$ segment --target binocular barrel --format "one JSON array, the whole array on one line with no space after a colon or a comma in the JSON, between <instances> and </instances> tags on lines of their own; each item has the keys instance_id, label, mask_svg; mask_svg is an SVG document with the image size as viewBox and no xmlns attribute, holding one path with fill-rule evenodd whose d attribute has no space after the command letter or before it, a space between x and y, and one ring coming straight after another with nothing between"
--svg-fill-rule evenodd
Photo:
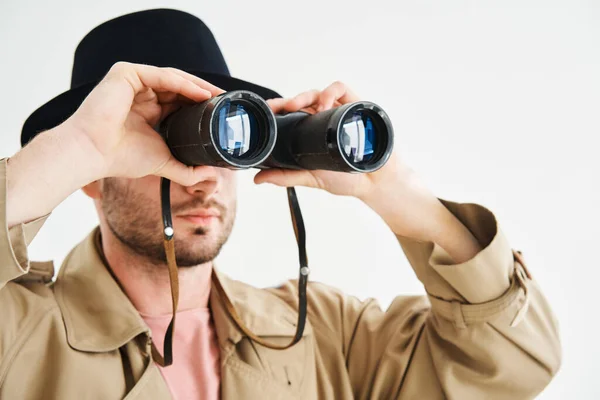
<instances>
[{"instance_id":1,"label":"binocular barrel","mask_svg":"<svg viewBox=\"0 0 600 400\"><path fill-rule=\"evenodd\" d=\"M187 165L208 165L238 169L253 167L257 168L316 169L350 172L373 172L386 163L393 149L393 130L389 117L380 107L373 103L363 101L347 104L312 115L305 112L297 112L281 115L274 115L265 100L250 91L230 91L195 105L185 107L168 116L160 125L159 130L175 158Z\"/></svg>"}]
</instances>

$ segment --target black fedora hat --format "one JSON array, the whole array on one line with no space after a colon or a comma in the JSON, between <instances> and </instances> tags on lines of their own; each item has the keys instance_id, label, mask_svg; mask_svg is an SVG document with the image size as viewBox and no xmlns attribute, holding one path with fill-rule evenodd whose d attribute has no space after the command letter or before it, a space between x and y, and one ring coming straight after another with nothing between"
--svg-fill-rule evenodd
<instances>
[{"instance_id":1,"label":"black fedora hat","mask_svg":"<svg viewBox=\"0 0 600 400\"><path fill-rule=\"evenodd\" d=\"M154 9L136 12L121 16L103 23L92 30L81 40L75 51L70 90L64 92L40 107L29 116L23 125L20 144L24 146L37 134L60 124L74 113L85 98L102 79L114 63L122 61L165 67L174 67L195 75L227 91L236 90L249 90L266 99L281 97L276 91L242 80L232 77L219 47L211 31L199 18L188 13L171 9Z\"/></svg>"}]
</instances>

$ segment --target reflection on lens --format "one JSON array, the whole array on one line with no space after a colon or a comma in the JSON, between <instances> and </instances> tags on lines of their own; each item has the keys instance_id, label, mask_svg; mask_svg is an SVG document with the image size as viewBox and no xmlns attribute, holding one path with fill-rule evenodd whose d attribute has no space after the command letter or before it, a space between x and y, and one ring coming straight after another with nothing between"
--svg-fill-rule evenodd
<instances>
[{"instance_id":1,"label":"reflection on lens","mask_svg":"<svg viewBox=\"0 0 600 400\"><path fill-rule=\"evenodd\" d=\"M258 133L256 119L252 113L247 112L243 104L227 101L219 111L218 128L217 128L219 144L220 148L233 157L241 157L244 155L256 145Z\"/></svg>"},{"instance_id":2,"label":"reflection on lens","mask_svg":"<svg viewBox=\"0 0 600 400\"><path fill-rule=\"evenodd\" d=\"M376 144L376 133L372 118L362 112L358 111L346 117L342 124L341 145L350 162L357 164L366 163L370 161L374 154L374 147Z\"/></svg>"}]
</instances>

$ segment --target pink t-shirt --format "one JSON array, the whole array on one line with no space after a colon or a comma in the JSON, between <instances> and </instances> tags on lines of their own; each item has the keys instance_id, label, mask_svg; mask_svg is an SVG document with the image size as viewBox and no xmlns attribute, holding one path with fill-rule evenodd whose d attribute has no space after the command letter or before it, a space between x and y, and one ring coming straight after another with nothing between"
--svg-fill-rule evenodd
<instances>
[{"instance_id":1,"label":"pink t-shirt","mask_svg":"<svg viewBox=\"0 0 600 400\"><path fill-rule=\"evenodd\" d=\"M218 343L209 307L182 311L177 313L175 332L173 343L173 365L163 368L158 366L161 373L165 379L174 399L179 400L198 399L215 400L220 398L220 363ZM140 313L152 332L154 343L162 354L163 348L164 336L171 319L171 315L157 316L150 316Z\"/></svg>"}]
</instances>

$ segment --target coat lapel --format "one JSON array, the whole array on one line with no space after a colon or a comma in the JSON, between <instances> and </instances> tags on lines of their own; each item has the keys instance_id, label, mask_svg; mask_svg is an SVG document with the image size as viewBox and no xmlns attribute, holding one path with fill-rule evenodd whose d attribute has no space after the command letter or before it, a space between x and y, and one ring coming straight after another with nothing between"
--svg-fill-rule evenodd
<instances>
[{"instance_id":1,"label":"coat lapel","mask_svg":"<svg viewBox=\"0 0 600 400\"><path fill-rule=\"evenodd\" d=\"M221 351L221 382L222 398L267 398L272 399L311 398L301 391L316 385L308 384L314 380L315 373L313 330L311 324L307 321L302 340L287 350L275 350L259 345L243 335L239 330L227 312L214 286L211 290L210 304ZM240 317L250 331L271 343L281 345L289 343L295 334L297 319L297 311L274 294L266 290L253 287L242 282L231 279L215 267L214 272Z\"/></svg>"},{"instance_id":2,"label":"coat lapel","mask_svg":"<svg viewBox=\"0 0 600 400\"><path fill-rule=\"evenodd\" d=\"M75 349L86 352L106 352L122 348L138 340L149 340L151 333L143 320L120 287L105 264L100 242L99 228L95 228L86 239L71 251L64 262L55 285L56 297L64 318L68 342ZM220 349L222 398L311 398L300 394L303 388L316 386L308 383L315 380L313 328L307 320L302 340L287 350L272 350L251 341L239 330L225 308L213 283L210 296L210 306ZM281 345L289 343L295 334L298 315L297 310L269 291L257 288L232 279L213 266L213 271L241 319L250 331L271 343ZM150 362L140 374L127 398L145 398L149 399L170 398L165 382L155 364ZM142 352L144 346L137 344Z\"/></svg>"},{"instance_id":3,"label":"coat lapel","mask_svg":"<svg viewBox=\"0 0 600 400\"><path fill-rule=\"evenodd\" d=\"M150 336L149 329L135 308L112 275L110 271L106 266L101 248L99 227L96 227L88 236L68 254L64 261L54 286L58 305L61 309L65 323L68 342L75 349L87 352L106 352L120 348L140 334L145 333Z\"/></svg>"},{"instance_id":4,"label":"coat lapel","mask_svg":"<svg viewBox=\"0 0 600 400\"><path fill-rule=\"evenodd\" d=\"M171 394L156 364L152 363L148 363L146 369L141 377L129 393L125 396L124 400L163 400L172 398Z\"/></svg>"}]
</instances>

